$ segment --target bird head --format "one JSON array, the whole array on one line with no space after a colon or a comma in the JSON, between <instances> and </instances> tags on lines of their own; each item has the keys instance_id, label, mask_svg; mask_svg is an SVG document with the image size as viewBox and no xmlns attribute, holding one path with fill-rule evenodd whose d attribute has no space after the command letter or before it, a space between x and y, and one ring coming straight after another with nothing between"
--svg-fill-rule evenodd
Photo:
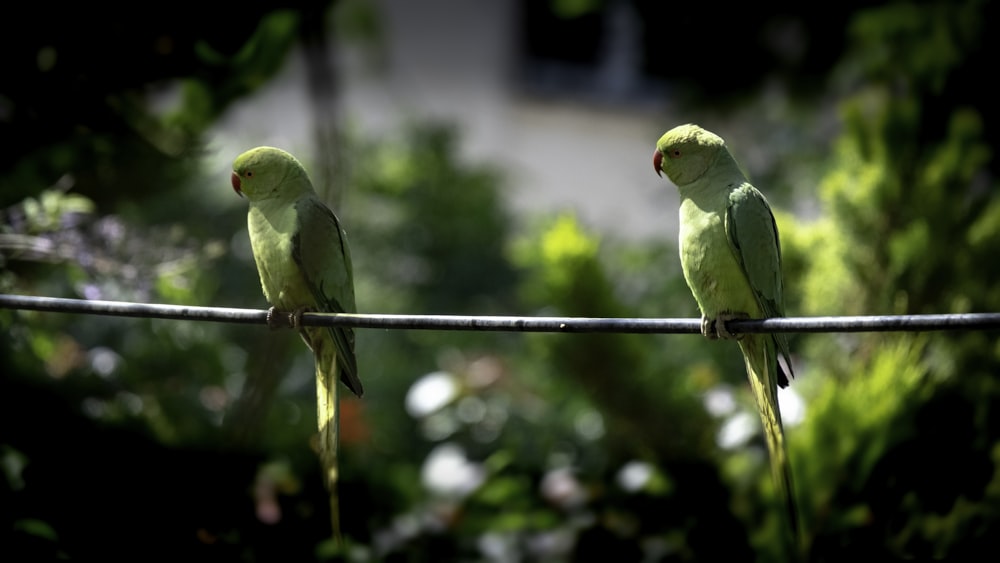
<instances>
[{"instance_id":1,"label":"bird head","mask_svg":"<svg viewBox=\"0 0 1000 563\"><path fill-rule=\"evenodd\" d=\"M653 157L654 168L657 174L665 173L670 180L678 186L686 185L700 178L712 164L721 150L725 150L725 144L722 138L696 125L686 124L674 128L665 133L658 141Z\"/></svg>"},{"instance_id":2,"label":"bird head","mask_svg":"<svg viewBox=\"0 0 1000 563\"><path fill-rule=\"evenodd\" d=\"M297 182L288 182L298 176L305 176L305 170L295 157L283 150L272 147L263 146L247 150L234 160L231 181L234 191L241 196L245 196L251 201L275 197L281 194L283 187L298 184Z\"/></svg>"}]
</instances>

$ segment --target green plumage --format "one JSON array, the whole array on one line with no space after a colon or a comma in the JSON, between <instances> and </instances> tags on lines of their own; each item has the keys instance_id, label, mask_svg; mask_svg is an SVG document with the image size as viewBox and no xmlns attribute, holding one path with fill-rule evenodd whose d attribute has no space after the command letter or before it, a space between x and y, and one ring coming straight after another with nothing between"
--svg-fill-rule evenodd
<instances>
[{"instance_id":1,"label":"green plumage","mask_svg":"<svg viewBox=\"0 0 1000 563\"><path fill-rule=\"evenodd\" d=\"M346 235L336 216L318 197L304 168L290 153L271 147L257 147L242 154L234 161L232 181L234 189L249 199L248 228L253 253L265 297L274 309L288 313L311 311L326 313L351 313L356 312L351 261ZM345 327L299 327L300 334L314 354L316 373L319 453L331 499L332 514L335 532L339 534L339 520L336 502L338 427L337 377L359 397L364 392L357 374L353 330Z\"/></svg>"},{"instance_id":2,"label":"green plumage","mask_svg":"<svg viewBox=\"0 0 1000 563\"><path fill-rule=\"evenodd\" d=\"M663 172L678 187L680 198L679 246L683 273L702 313L702 333L709 338L734 338L726 329L725 322L735 318L763 318L784 316L780 242L772 212L764 196L749 183L720 137L695 125L688 124L671 129L659 139L654 157L656 173ZM739 334L738 342L744 357L749 381L756 402L767 441L775 485L786 507L791 532L797 537L798 521L791 474L777 398L777 388L787 386L791 372L788 343L785 334ZM788 373L778 363L778 352L784 358Z\"/></svg>"}]
</instances>

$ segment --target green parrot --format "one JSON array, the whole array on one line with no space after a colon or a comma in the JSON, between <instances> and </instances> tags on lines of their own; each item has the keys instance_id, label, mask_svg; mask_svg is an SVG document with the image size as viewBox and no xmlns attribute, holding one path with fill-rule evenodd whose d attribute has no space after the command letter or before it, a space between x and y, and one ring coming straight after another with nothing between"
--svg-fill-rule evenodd
<instances>
[{"instance_id":1,"label":"green parrot","mask_svg":"<svg viewBox=\"0 0 1000 563\"><path fill-rule=\"evenodd\" d=\"M339 535L339 512L337 508L338 378L360 398L364 392L357 374L353 330L348 327L305 327L300 324L301 312L308 310L325 313L356 313L351 260L345 232L335 214L319 199L303 166L289 153L273 147L256 147L235 158L231 180L234 191L249 200L248 225L249 236L264 295L271 306L268 312L268 324L273 327L282 325L273 317L279 311L288 312L288 325L297 329L315 358L320 460L331 499L331 516L335 535Z\"/></svg>"},{"instance_id":2,"label":"green parrot","mask_svg":"<svg viewBox=\"0 0 1000 563\"><path fill-rule=\"evenodd\" d=\"M662 172L677 186L680 196L679 229L679 248L684 276L702 313L701 333L711 339L737 339L742 352L751 388L758 408L770 455L772 475L780 498L786 507L792 535L798 538L798 521L790 463L787 454L777 395L777 386L786 387L793 376L786 336L782 333L732 334L726 328L726 321L742 318L784 317L780 243L774 218L766 199L747 179L720 137L696 125L688 124L672 128L658 140L654 154L654 167L658 175ZM788 370L787 375L778 362L779 351Z\"/></svg>"}]
</instances>

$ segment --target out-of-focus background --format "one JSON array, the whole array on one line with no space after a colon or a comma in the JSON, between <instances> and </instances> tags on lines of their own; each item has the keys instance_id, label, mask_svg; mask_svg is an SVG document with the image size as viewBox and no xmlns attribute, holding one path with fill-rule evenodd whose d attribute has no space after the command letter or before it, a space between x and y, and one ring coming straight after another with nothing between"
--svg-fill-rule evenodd
<instances>
[{"instance_id":1,"label":"out-of-focus background","mask_svg":"<svg viewBox=\"0 0 1000 563\"><path fill-rule=\"evenodd\" d=\"M657 137L675 125L694 121L724 137L752 180L770 198L781 234L789 315L1000 312L1000 208L995 94L997 3L988 1L718 5L637 0L364 0L249 2L234 11L182 0L160 5L25 4L2 38L4 80L0 84L0 292L17 294L264 309L245 227L246 203L229 188L230 162L245 149L268 143L296 153L349 232L360 312L659 317L695 317L698 310L680 274L676 245L677 189L651 169ZM356 353L367 396L342 398L341 512L346 544L334 543L315 450L313 359L295 333L250 326L2 310L0 319L0 558L259 561L586 561L787 560L764 445L737 346L688 335L539 334L358 330ZM965 557L1000 549L1000 352L994 331L796 335L791 341L797 377L781 395L809 561L843 560L852 557Z\"/></svg>"}]
</instances>

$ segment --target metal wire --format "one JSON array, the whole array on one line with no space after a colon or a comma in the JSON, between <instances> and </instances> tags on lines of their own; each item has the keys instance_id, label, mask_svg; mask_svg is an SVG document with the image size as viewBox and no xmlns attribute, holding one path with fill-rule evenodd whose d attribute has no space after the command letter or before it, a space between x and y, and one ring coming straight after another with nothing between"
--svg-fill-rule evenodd
<instances>
[{"instance_id":1,"label":"metal wire","mask_svg":"<svg viewBox=\"0 0 1000 563\"><path fill-rule=\"evenodd\" d=\"M301 315L301 324L307 326L345 326L359 328L426 330L537 332L570 333L700 333L700 319L554 317L435 315L343 314L307 313ZM731 333L791 332L806 333L853 332L932 331L1000 328L1000 313L967 313L957 314L821 317L794 317L759 320L732 320L725 325ZM268 311L264 310L152 304L0 294L0 308L52 312L249 324L268 324ZM286 315L276 315L272 321L280 325L291 326Z\"/></svg>"}]
</instances>

